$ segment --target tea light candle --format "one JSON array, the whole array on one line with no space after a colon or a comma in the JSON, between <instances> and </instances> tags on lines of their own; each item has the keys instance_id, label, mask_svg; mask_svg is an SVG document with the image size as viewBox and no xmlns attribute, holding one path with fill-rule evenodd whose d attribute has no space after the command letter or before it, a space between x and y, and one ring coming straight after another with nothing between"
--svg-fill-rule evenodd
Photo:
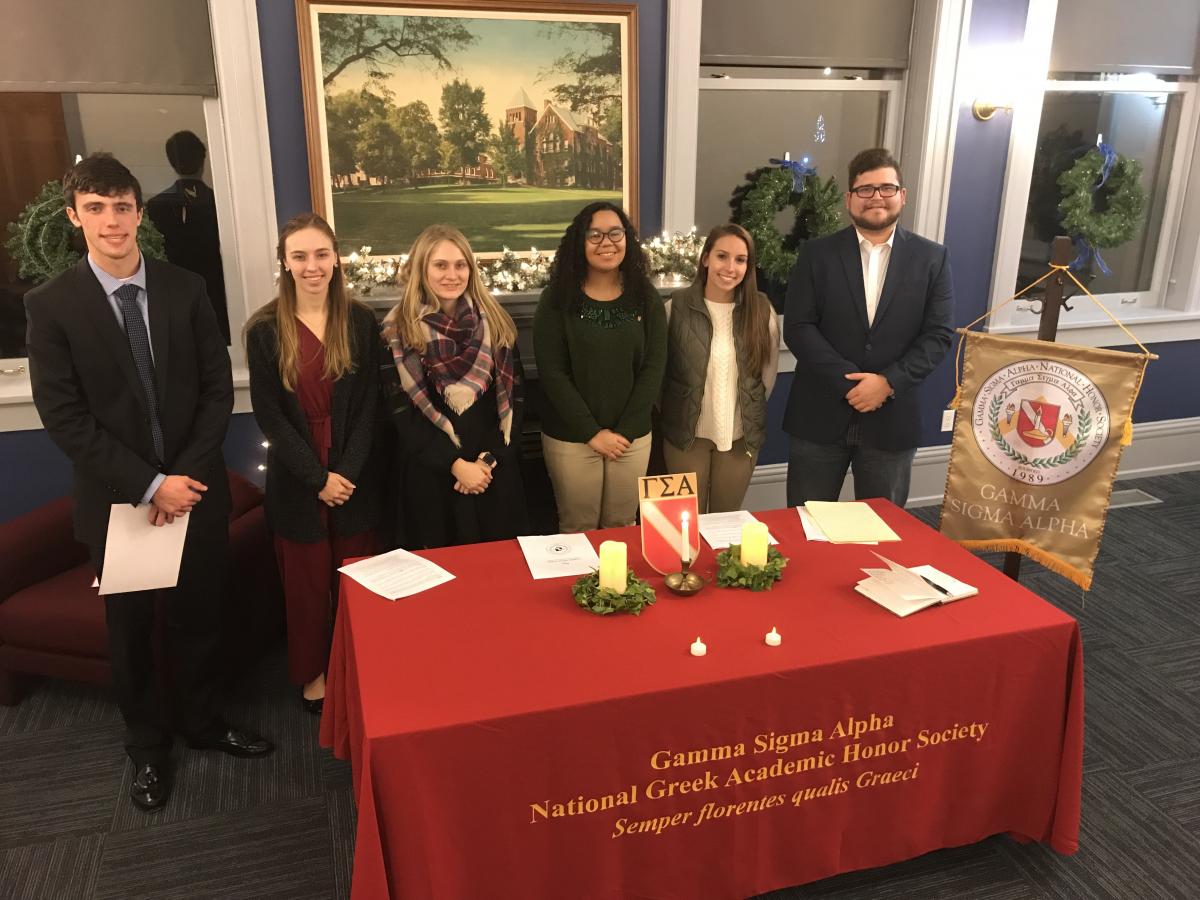
<instances>
[{"instance_id":1,"label":"tea light candle","mask_svg":"<svg viewBox=\"0 0 1200 900\"><path fill-rule=\"evenodd\" d=\"M768 529L764 522L755 521L744 523L742 530L742 536L740 548L741 562L743 566L763 566L767 563L768 543Z\"/></svg>"},{"instance_id":2,"label":"tea light candle","mask_svg":"<svg viewBox=\"0 0 1200 900\"><path fill-rule=\"evenodd\" d=\"M681 515L681 561L683 565L689 564L691 557L690 537L689 533L690 512L684 511Z\"/></svg>"},{"instance_id":3,"label":"tea light candle","mask_svg":"<svg viewBox=\"0 0 1200 900\"><path fill-rule=\"evenodd\" d=\"M773 626L770 632L766 634L764 639L766 644L769 646L775 647L780 646L782 638L774 626Z\"/></svg>"},{"instance_id":4,"label":"tea light candle","mask_svg":"<svg viewBox=\"0 0 1200 900\"><path fill-rule=\"evenodd\" d=\"M608 589L620 594L624 594L627 587L627 549L625 543L616 541L603 541L599 549L599 589Z\"/></svg>"},{"instance_id":5,"label":"tea light candle","mask_svg":"<svg viewBox=\"0 0 1200 900\"><path fill-rule=\"evenodd\" d=\"M700 637L698 636L695 641L690 646L690 651L691 655L698 657L706 655L707 649L706 645L702 642Z\"/></svg>"}]
</instances>

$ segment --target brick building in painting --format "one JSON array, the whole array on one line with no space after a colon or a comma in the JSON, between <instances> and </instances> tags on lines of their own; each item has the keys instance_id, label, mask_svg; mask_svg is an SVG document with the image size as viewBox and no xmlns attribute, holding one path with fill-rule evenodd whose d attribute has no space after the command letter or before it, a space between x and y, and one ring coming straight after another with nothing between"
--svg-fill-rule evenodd
<instances>
[{"instance_id":1,"label":"brick building in painting","mask_svg":"<svg viewBox=\"0 0 1200 900\"><path fill-rule=\"evenodd\" d=\"M591 124L584 124L568 109L545 100L540 116L524 89L519 89L506 108L506 123L525 150L529 184L552 187L579 187L612 190L620 190L622 183L620 152Z\"/></svg>"}]
</instances>

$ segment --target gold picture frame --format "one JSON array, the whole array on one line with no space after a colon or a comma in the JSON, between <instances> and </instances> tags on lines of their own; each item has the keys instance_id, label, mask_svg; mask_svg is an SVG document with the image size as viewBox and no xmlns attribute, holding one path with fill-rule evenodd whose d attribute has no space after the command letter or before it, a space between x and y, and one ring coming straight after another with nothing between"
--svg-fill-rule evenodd
<instances>
[{"instance_id":1,"label":"gold picture frame","mask_svg":"<svg viewBox=\"0 0 1200 900\"><path fill-rule=\"evenodd\" d=\"M360 0L295 0L313 210L331 222L346 250L367 245L376 256L404 253L422 227L437 221L459 226L480 256L496 255L503 249L554 248L573 215L588 202L604 199L621 205L638 224L637 6L631 3L503 2Z\"/></svg>"}]
</instances>

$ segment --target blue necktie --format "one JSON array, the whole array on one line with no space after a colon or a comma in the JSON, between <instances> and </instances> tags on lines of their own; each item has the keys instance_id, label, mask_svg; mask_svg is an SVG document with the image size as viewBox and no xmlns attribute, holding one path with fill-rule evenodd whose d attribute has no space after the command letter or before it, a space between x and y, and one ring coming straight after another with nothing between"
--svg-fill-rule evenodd
<instances>
[{"instance_id":1,"label":"blue necktie","mask_svg":"<svg viewBox=\"0 0 1200 900\"><path fill-rule=\"evenodd\" d=\"M145 322L136 301L140 290L136 284L125 284L113 292L120 302L126 332L139 378L142 385L150 412L150 423L155 452L160 463L164 460L164 443L160 420L151 349Z\"/></svg>"}]
</instances>

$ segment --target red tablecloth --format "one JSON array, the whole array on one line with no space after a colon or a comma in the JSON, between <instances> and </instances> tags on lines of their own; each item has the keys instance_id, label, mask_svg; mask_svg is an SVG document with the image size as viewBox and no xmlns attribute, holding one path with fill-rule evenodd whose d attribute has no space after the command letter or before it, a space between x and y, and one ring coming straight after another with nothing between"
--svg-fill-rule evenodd
<instances>
[{"instance_id":1,"label":"red tablecloth","mask_svg":"<svg viewBox=\"0 0 1200 900\"><path fill-rule=\"evenodd\" d=\"M790 560L782 582L765 594L710 588L687 600L672 596L642 562L635 528L592 535L627 541L634 570L658 587L658 601L640 616L597 617L573 605L569 579L532 581L516 541L443 549L426 555L458 577L424 594L391 603L343 579L320 741L352 762L359 816L352 897L737 898L1006 833L1046 842L1063 854L1078 849L1083 711L1082 655L1077 622L892 505L873 504L904 540L879 548L903 565L930 563L980 589L979 596L899 619L853 591L861 567L877 564L868 547L807 542L794 509L760 514ZM709 655L694 659L687 650L699 634ZM783 646L767 647L762 636L775 625ZM706 546L697 567L711 571L714 555Z\"/></svg>"}]
</instances>

